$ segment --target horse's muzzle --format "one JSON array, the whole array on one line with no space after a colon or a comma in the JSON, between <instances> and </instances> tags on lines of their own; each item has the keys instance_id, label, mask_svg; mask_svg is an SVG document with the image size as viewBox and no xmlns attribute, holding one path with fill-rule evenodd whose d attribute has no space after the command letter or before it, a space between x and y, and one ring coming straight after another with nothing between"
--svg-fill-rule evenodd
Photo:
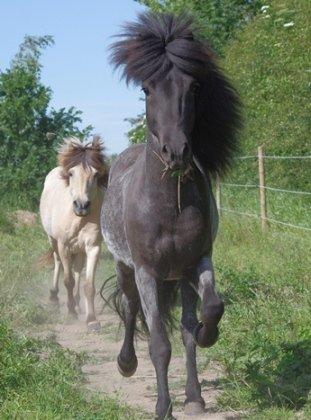
<instances>
[{"instance_id":1,"label":"horse's muzzle","mask_svg":"<svg viewBox=\"0 0 311 420\"><path fill-rule=\"evenodd\" d=\"M73 203L73 210L76 215L80 217L82 217L87 216L90 212L91 207L90 204L91 204L90 201L83 202L83 203L77 200L76 199Z\"/></svg>"}]
</instances>

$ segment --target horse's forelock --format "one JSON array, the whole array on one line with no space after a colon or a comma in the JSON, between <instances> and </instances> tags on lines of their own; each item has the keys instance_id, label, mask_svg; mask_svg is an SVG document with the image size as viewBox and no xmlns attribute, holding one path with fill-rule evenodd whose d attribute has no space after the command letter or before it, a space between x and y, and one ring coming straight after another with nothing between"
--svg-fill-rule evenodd
<instances>
[{"instance_id":1,"label":"horse's forelock","mask_svg":"<svg viewBox=\"0 0 311 420\"><path fill-rule=\"evenodd\" d=\"M108 177L109 168L104 153L104 146L100 136L94 136L93 141L82 142L76 138L71 138L65 139L58 151L58 162L62 169L62 175L65 180L68 180L69 176L69 170L75 166L82 164L85 169L89 169L92 167L99 172L99 184L105 185Z\"/></svg>"},{"instance_id":2,"label":"horse's forelock","mask_svg":"<svg viewBox=\"0 0 311 420\"><path fill-rule=\"evenodd\" d=\"M189 74L197 75L202 73L202 69L206 67L207 62L212 59L212 52L206 45L196 38L193 32L193 21L189 16L183 15L176 16L169 14L162 14L158 15L151 13L143 13L138 16L137 22L125 24L123 28L124 30L118 37L121 39L111 45L111 61L115 68L120 67L124 69L122 74L128 83L132 81L137 84L150 80L155 81L164 77L174 64L183 71Z\"/></svg>"}]
</instances>

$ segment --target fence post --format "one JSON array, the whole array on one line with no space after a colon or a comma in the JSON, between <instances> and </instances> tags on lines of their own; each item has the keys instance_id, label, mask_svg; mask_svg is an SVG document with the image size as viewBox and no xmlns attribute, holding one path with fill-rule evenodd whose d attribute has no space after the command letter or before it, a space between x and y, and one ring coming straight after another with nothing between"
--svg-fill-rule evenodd
<instances>
[{"instance_id":1,"label":"fence post","mask_svg":"<svg viewBox=\"0 0 311 420\"><path fill-rule=\"evenodd\" d=\"M218 174L216 176L216 205L218 210L219 216L221 213L221 187L220 178Z\"/></svg>"},{"instance_id":2,"label":"fence post","mask_svg":"<svg viewBox=\"0 0 311 420\"><path fill-rule=\"evenodd\" d=\"M258 149L258 162L259 178L259 182L260 204L260 211L261 223L262 231L265 231L267 227L267 216L266 199L265 178L264 156L263 146L259 146Z\"/></svg>"}]
</instances>

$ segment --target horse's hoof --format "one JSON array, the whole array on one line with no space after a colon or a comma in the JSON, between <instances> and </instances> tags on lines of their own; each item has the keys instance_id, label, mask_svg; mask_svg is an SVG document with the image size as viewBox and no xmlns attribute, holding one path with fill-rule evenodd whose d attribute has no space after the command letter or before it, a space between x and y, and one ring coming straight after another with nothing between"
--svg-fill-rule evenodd
<instances>
[{"instance_id":1,"label":"horse's hoof","mask_svg":"<svg viewBox=\"0 0 311 420\"><path fill-rule=\"evenodd\" d=\"M135 355L131 362L127 363L123 361L119 355L117 360L118 368L119 371L122 376L127 377L131 377L136 371L138 365L138 361L136 356Z\"/></svg>"},{"instance_id":2,"label":"horse's hoof","mask_svg":"<svg viewBox=\"0 0 311 420\"><path fill-rule=\"evenodd\" d=\"M93 332L93 333L95 332L97 333L101 330L101 326L100 322L96 320L97 321L92 321L87 324L87 328L88 332Z\"/></svg>"},{"instance_id":3,"label":"horse's hoof","mask_svg":"<svg viewBox=\"0 0 311 420\"><path fill-rule=\"evenodd\" d=\"M202 331L204 324L201 322L199 322L193 333L193 337L196 344L200 347L205 348L210 347L216 343L218 339L219 335L219 330L217 326L216 326L212 329L209 331Z\"/></svg>"},{"instance_id":4,"label":"horse's hoof","mask_svg":"<svg viewBox=\"0 0 311 420\"><path fill-rule=\"evenodd\" d=\"M185 407L184 410L185 414L190 416L192 415L194 415L192 416L201 414L205 412L205 404L203 398L202 401L188 402L185 403Z\"/></svg>"},{"instance_id":5,"label":"horse's hoof","mask_svg":"<svg viewBox=\"0 0 311 420\"><path fill-rule=\"evenodd\" d=\"M174 414L170 413L166 413L162 415L157 415L156 413L155 420L177 420L177 418L172 415Z\"/></svg>"}]
</instances>

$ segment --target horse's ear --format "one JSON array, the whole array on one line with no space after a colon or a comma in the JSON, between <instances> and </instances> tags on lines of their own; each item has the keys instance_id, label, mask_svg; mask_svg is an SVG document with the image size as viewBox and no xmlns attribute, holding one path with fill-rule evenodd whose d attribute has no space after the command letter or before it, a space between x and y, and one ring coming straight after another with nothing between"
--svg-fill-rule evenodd
<instances>
[{"instance_id":1,"label":"horse's ear","mask_svg":"<svg viewBox=\"0 0 311 420\"><path fill-rule=\"evenodd\" d=\"M93 149L102 150L103 148L103 144L100 136L98 135L94 135L93 138L92 143L92 147Z\"/></svg>"}]
</instances>

